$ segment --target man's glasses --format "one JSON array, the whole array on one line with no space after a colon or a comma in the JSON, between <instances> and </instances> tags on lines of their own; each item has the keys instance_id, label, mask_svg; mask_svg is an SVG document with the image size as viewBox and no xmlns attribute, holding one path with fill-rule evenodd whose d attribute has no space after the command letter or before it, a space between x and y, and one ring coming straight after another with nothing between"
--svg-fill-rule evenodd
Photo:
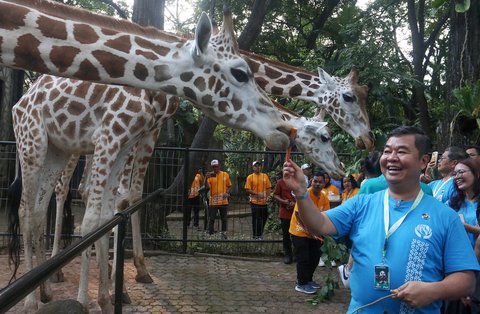
<instances>
[{"instance_id":1,"label":"man's glasses","mask_svg":"<svg viewBox=\"0 0 480 314\"><path fill-rule=\"evenodd\" d=\"M454 171L452 172L452 176L455 177L460 176L458 177L464 176L462 175L466 172L470 172L470 170L457 170L459 171Z\"/></svg>"}]
</instances>

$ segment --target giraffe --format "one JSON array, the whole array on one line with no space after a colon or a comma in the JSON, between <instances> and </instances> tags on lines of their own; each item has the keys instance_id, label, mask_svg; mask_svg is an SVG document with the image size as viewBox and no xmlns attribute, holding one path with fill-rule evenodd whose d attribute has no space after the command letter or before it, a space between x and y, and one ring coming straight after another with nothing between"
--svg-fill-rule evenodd
<instances>
[{"instance_id":1,"label":"giraffe","mask_svg":"<svg viewBox=\"0 0 480 314\"><path fill-rule=\"evenodd\" d=\"M70 77L165 91L191 100L205 113L223 124L247 130L264 139L271 149L282 149L288 145L287 133L294 124L287 120L253 82L252 74L244 60L239 57L232 30L231 15L225 15L223 29L215 38L222 38L219 51L213 51L210 44L211 22L204 13L198 22L195 40L184 43L168 42L148 37L147 32L136 34L127 34L112 30L105 25L97 26L94 18L88 19L86 11L37 1L34 8L0 1L0 16L0 64ZM16 143L22 165L25 186L21 201L22 229L24 235L26 270L33 267L32 254L35 245L38 260L42 262L42 237L34 234L35 230L43 230L42 223L35 218L42 215L33 210L45 208L47 195L51 194L55 182L66 164L71 153L89 146L82 138L75 142L67 140L71 135L89 136L94 144L94 155L86 215L89 219L82 221L82 234L86 233L110 217L112 212L116 183L129 151L136 142L128 140L141 137L141 126L153 124L151 108L144 108L138 98L127 95L123 97L133 97L124 110L140 114L133 120L116 114L106 113L103 132L88 134L88 123L77 128L73 122L59 119L66 133L56 139L46 138L41 129L34 130ZM108 278L106 266L108 243L104 237L96 245L98 263L100 270L100 283L98 302L104 312L111 311L107 286ZM34 109L27 115L18 106L15 114L18 118L16 131L34 127L39 123L41 114L52 114ZM86 283L90 250L82 254L81 280L78 299L85 305L88 301L86 294ZM37 308L34 294L29 294L24 305L27 311ZM49 300L51 293L46 283L41 291L44 300ZM80 15L89 22L73 22L67 17ZM72 109L74 113L85 109L77 103ZM58 127L53 123L47 126L53 132L58 131ZM53 11L38 11L45 6L54 7ZM44 167L38 167L37 160L44 162ZM84 94L89 99L95 94ZM335 170L341 171L338 163ZM310 154L319 153L312 150Z\"/></svg>"},{"instance_id":2,"label":"giraffe","mask_svg":"<svg viewBox=\"0 0 480 314\"><path fill-rule=\"evenodd\" d=\"M370 150L374 148L374 141L366 108L366 101L368 94L368 87L364 85L358 85L358 72L353 66L347 78L332 77L324 70L318 68L318 76L312 72L277 61L270 60L251 52L240 50L240 54L246 59L254 73L257 84L269 94L284 97L300 99L314 103L318 109L324 108L338 125L353 137L358 148ZM112 21L112 18L105 16L94 16L85 11L85 14L69 14L68 19L72 21L88 22L92 24L107 25L109 29L121 32L126 32L125 24L117 21ZM146 31L155 38L170 42L186 42L188 38L154 28L145 28L133 23L128 23L128 30L133 33L142 33ZM56 15L58 10L54 4L42 3L46 10L52 14ZM14 2L31 6L30 0L19 0ZM216 45L217 41L213 38L212 45ZM221 35L218 40L221 46Z\"/></svg>"},{"instance_id":3,"label":"giraffe","mask_svg":"<svg viewBox=\"0 0 480 314\"><path fill-rule=\"evenodd\" d=\"M134 144L136 158L123 174L117 194L117 208L126 206L119 205L127 199L129 204L141 198L143 187L143 180L149 160L163 121L176 111L178 103L176 97L167 97L162 93L152 93L142 90L84 82L43 75L13 108L14 124L16 136L19 143L34 141L41 147L58 150L61 148L64 152L72 152L55 189L57 196L57 204L63 204L67 191L66 187L79 155L93 151L97 154L95 144L97 133L108 132L111 115L117 112L124 116L128 115L129 102L138 101L146 107L138 112L144 116L151 115L155 123L146 123L146 128L140 129L141 139ZM293 126L299 129L296 142L298 147L308 155L313 156L312 160L326 169L333 168L326 161L335 159L334 153L326 124L299 117L285 109L279 108L285 119L291 121ZM146 271L141 247L138 217L131 217L134 237L134 250L142 253L135 255L135 265L140 261ZM52 255L57 254L62 207L58 205L54 248ZM26 158L41 159L42 152L36 150L35 154L20 153L20 161ZM96 103L83 95L93 95L92 91L96 91ZM21 119L28 119L30 128L26 129ZM130 120L138 119L138 113L130 113ZM45 200L50 198L51 191L42 196ZM128 171L134 170L132 183L127 180L132 177ZM39 124L32 119L37 111ZM35 134L43 133L43 139L35 138ZM28 177L30 171L26 169L22 172ZM51 179L58 177L51 170ZM82 125L88 125L83 130L84 136L81 135ZM126 133L129 128L124 128L121 138ZM107 152L103 151L101 157L106 157ZM110 106L105 105L106 100L110 100ZM62 128L62 125L72 125L68 128ZM82 222L82 233L86 224ZM140 270L137 277L144 275ZM28 182L23 189L28 189ZM46 215L38 214L41 218ZM125 200L121 197L126 194ZM40 231L44 227L39 226Z\"/></svg>"}]
</instances>

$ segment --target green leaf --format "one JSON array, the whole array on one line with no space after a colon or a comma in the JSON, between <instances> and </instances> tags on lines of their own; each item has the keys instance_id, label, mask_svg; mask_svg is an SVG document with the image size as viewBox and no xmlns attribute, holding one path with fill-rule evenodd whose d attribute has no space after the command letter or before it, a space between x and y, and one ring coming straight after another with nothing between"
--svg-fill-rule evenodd
<instances>
[{"instance_id":1,"label":"green leaf","mask_svg":"<svg viewBox=\"0 0 480 314\"><path fill-rule=\"evenodd\" d=\"M440 7L447 1L445 0L434 0L433 2L432 0L432 5L433 7L438 9Z\"/></svg>"}]
</instances>

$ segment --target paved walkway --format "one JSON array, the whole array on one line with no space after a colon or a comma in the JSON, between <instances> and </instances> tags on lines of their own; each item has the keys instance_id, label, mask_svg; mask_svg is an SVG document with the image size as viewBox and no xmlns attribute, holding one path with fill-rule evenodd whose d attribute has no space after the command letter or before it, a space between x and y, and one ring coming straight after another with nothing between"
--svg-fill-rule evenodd
<instances>
[{"instance_id":1,"label":"paved walkway","mask_svg":"<svg viewBox=\"0 0 480 314\"><path fill-rule=\"evenodd\" d=\"M295 313L324 313L333 314L346 312L350 292L343 288L337 289L332 301L313 306L306 301L310 296L294 291L295 273L295 264L286 265L279 261L270 261L195 255L178 255L164 254L146 258L147 265L154 280L153 284L141 284L134 281L135 270L131 260L126 261L125 270L126 284L133 304L123 306L123 313ZM64 269L66 282L52 285L55 300L76 298L79 271L80 265L78 257ZM97 268L92 261L90 287L90 296L93 301L96 297L97 283ZM7 266L0 268L0 287L4 287L8 281L10 274ZM315 280L322 283L322 277L330 270L319 267L315 273ZM11 309L8 313L22 313L23 301ZM89 313L100 313L99 308L91 301ZM7 257L1 254L0 264L7 265ZM333 274L337 275L336 269L332 269Z\"/></svg>"}]
</instances>

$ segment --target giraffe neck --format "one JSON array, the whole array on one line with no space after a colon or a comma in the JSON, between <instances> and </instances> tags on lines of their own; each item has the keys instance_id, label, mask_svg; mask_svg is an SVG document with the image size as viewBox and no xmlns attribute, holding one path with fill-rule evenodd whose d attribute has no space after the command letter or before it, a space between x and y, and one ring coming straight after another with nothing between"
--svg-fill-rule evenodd
<instances>
[{"instance_id":1,"label":"giraffe neck","mask_svg":"<svg viewBox=\"0 0 480 314\"><path fill-rule=\"evenodd\" d=\"M270 144L269 149L282 149L288 142L287 131L290 127L262 90L260 90L246 61L240 57L233 33L231 15L225 15L222 31L211 38L211 24L206 14L202 14L197 26L195 40L185 42L176 40L172 37L161 38L148 28L142 28L125 21L120 22L111 18L101 17L97 23L95 14L63 5L55 5L36 0L34 9L31 2L25 1L25 6L0 0L0 63L7 66L72 78L108 84L116 84L161 91L188 99L203 112L221 124L250 131Z\"/></svg>"}]
</instances>

